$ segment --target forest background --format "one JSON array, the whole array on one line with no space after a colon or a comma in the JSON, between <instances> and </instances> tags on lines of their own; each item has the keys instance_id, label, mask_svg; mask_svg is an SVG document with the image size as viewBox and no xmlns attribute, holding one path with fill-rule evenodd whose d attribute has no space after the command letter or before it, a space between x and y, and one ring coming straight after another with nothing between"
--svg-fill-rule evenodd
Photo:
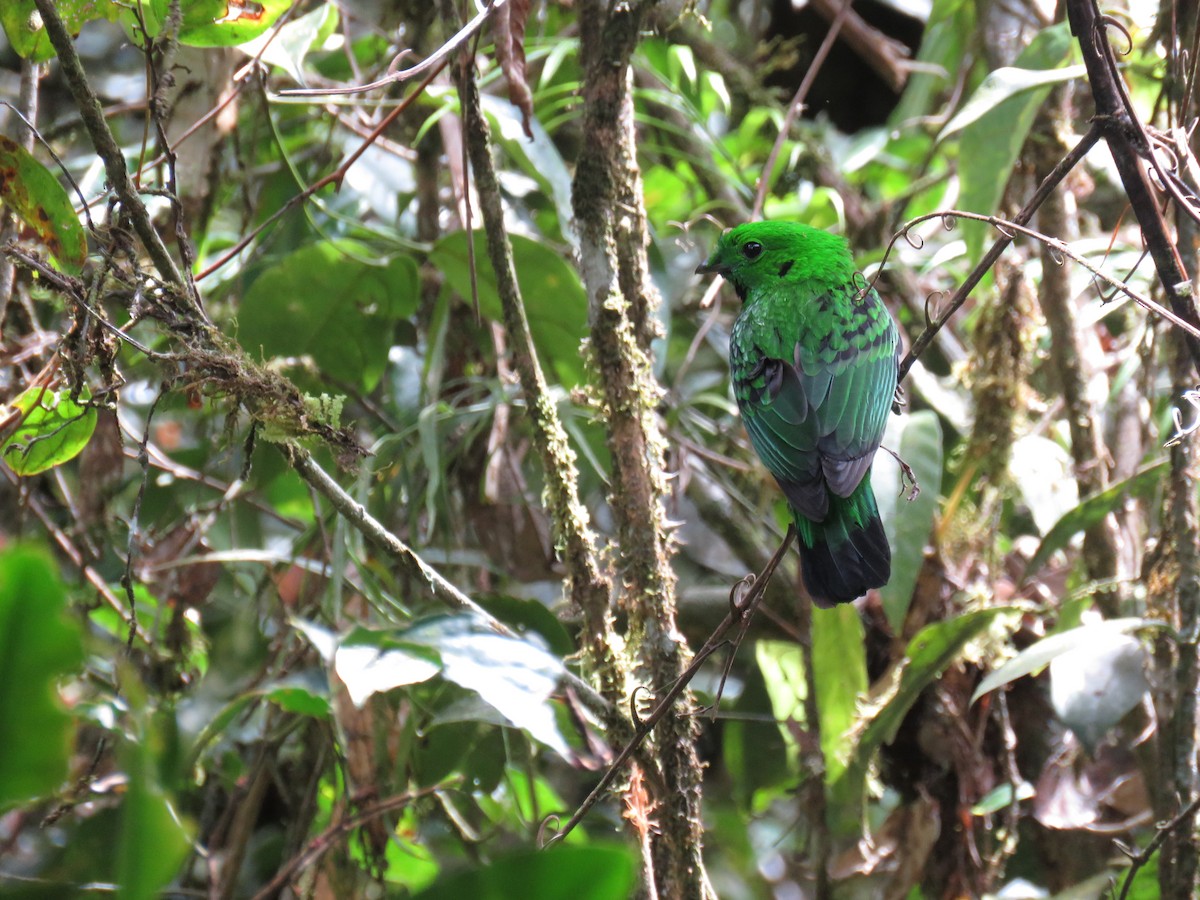
<instances>
[{"instance_id":1,"label":"forest background","mask_svg":"<svg viewBox=\"0 0 1200 900\"><path fill-rule=\"evenodd\" d=\"M0 722L0 891L4 896L239 897L1194 897L1200 552L1193 439L1197 417L1200 13L1194 0L1099 9L1092 0L864 0L548 3L4 0L0 20ZM853 606L812 611L789 554L770 575L787 523L782 500L748 446L728 388L727 343L737 298L692 274L724 226L761 217L802 221L843 232L904 333L903 411L891 421L873 476L895 557L892 582Z\"/></svg>"}]
</instances>

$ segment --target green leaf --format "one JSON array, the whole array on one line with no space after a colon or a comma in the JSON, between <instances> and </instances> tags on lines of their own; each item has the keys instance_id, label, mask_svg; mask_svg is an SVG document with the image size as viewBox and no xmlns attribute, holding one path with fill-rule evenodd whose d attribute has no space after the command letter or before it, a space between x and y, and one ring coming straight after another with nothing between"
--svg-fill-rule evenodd
<instances>
[{"instance_id":1,"label":"green leaf","mask_svg":"<svg viewBox=\"0 0 1200 900\"><path fill-rule=\"evenodd\" d=\"M55 53L33 0L5 0L0 5L0 22L11 45L18 55L39 62L44 62L54 57ZM78 34L84 23L98 18L115 19L118 9L113 0L56 0L55 7L69 33L73 35Z\"/></svg>"},{"instance_id":2,"label":"green leaf","mask_svg":"<svg viewBox=\"0 0 1200 900\"><path fill-rule=\"evenodd\" d=\"M56 790L67 776L74 720L58 703L56 682L77 669L84 658L79 626L63 617L66 596L54 564L45 553L15 547L0 554L0 749L0 811Z\"/></svg>"},{"instance_id":3,"label":"green leaf","mask_svg":"<svg viewBox=\"0 0 1200 900\"><path fill-rule=\"evenodd\" d=\"M1029 69L1014 67L1002 67L990 72L971 97L945 126L937 138L939 142L979 120L1009 98L1028 91L1074 80L1086 76L1086 67L1081 64L1057 69Z\"/></svg>"},{"instance_id":4,"label":"green leaf","mask_svg":"<svg viewBox=\"0 0 1200 900\"><path fill-rule=\"evenodd\" d=\"M825 761L826 783L829 795L829 820L835 833L845 835L855 834L861 823L852 798L844 794L847 782L843 777L854 743L853 727L858 717L859 698L865 695L868 687L862 622L856 609L848 603L826 611L814 611L812 623L813 664L820 724L821 746Z\"/></svg>"},{"instance_id":5,"label":"green leaf","mask_svg":"<svg viewBox=\"0 0 1200 900\"><path fill-rule=\"evenodd\" d=\"M1167 464L1165 460L1147 466L1128 478L1104 490L1085 499L1059 519L1046 534L1025 569L1023 580L1031 577L1047 562L1054 552L1066 546L1072 537L1103 520L1105 516L1127 497L1144 498L1152 495L1162 482Z\"/></svg>"},{"instance_id":6,"label":"green leaf","mask_svg":"<svg viewBox=\"0 0 1200 900\"><path fill-rule=\"evenodd\" d=\"M637 868L632 853L624 847L564 845L552 849L509 856L482 867L440 879L432 887L415 895L414 900L458 900L469 897L473 900L506 900L517 897L527 900L624 900L633 895Z\"/></svg>"},{"instance_id":7,"label":"green leaf","mask_svg":"<svg viewBox=\"0 0 1200 900\"><path fill-rule=\"evenodd\" d=\"M262 34L273 25L280 16L293 5L293 0L261 0L241 6L233 5L227 0L194 0L184 4L184 16L179 38L182 44L198 47L228 47L245 43Z\"/></svg>"},{"instance_id":8,"label":"green leaf","mask_svg":"<svg viewBox=\"0 0 1200 900\"><path fill-rule=\"evenodd\" d=\"M116 849L118 896L122 900L155 900L176 875L190 847L190 837L158 783L155 773L158 767L149 736L144 734L139 739L129 739L122 754L124 767L129 779L127 792L122 803L120 832Z\"/></svg>"},{"instance_id":9,"label":"green leaf","mask_svg":"<svg viewBox=\"0 0 1200 900\"><path fill-rule=\"evenodd\" d=\"M335 672L345 685L353 703L360 707L374 694L402 686L423 682L437 674L443 668L438 655L425 646L405 641L399 632L385 632L356 628L340 641L334 657Z\"/></svg>"},{"instance_id":10,"label":"green leaf","mask_svg":"<svg viewBox=\"0 0 1200 900\"><path fill-rule=\"evenodd\" d=\"M794 730L788 726L789 721L803 725L806 721L804 702L807 695L807 686L800 647L794 642L763 640L755 644L755 658L770 699L772 712L780 733L789 750L788 760L796 760L799 750Z\"/></svg>"},{"instance_id":11,"label":"green leaf","mask_svg":"<svg viewBox=\"0 0 1200 900\"><path fill-rule=\"evenodd\" d=\"M405 255L377 264L367 261L374 254L367 248L352 241L322 241L295 251L262 273L252 284L241 302L238 339L250 354L277 357L311 356L322 373L370 391L377 385L385 369L397 320L411 314L417 308L419 285L416 263Z\"/></svg>"},{"instance_id":12,"label":"green leaf","mask_svg":"<svg viewBox=\"0 0 1200 900\"><path fill-rule=\"evenodd\" d=\"M311 51L320 47L337 26L340 13L336 4L322 4L310 12L286 23L274 34L264 34L242 45L241 50L251 56L259 56L266 63L277 66L286 71L297 83L304 84L304 60Z\"/></svg>"},{"instance_id":13,"label":"green leaf","mask_svg":"<svg viewBox=\"0 0 1200 900\"><path fill-rule=\"evenodd\" d=\"M901 634L914 589L925 557L925 548L932 531L941 489L942 471L942 434L938 414L925 410L889 421L883 445L896 449L900 456L914 471L921 491L911 502L906 499L908 492L902 479L900 467L889 453L878 453L872 472L872 480L880 512L892 551L892 572L890 580L880 591L883 608L894 633Z\"/></svg>"},{"instance_id":14,"label":"green leaf","mask_svg":"<svg viewBox=\"0 0 1200 900\"><path fill-rule=\"evenodd\" d=\"M575 386L584 380L584 366L579 346L586 335L587 321L587 297L577 273L557 252L533 240L515 234L510 236L517 276L533 341L544 366L548 363L552 372L564 386ZM469 262L465 232L459 231L446 236L435 245L430 257L455 291L469 303L472 295ZM487 255L485 234L475 232L475 258L478 275L478 295L481 314L490 319L502 322L503 316L494 274Z\"/></svg>"},{"instance_id":15,"label":"green leaf","mask_svg":"<svg viewBox=\"0 0 1200 900\"><path fill-rule=\"evenodd\" d=\"M796 771L795 754L787 754L784 742L780 741L771 702L762 673L761 663L748 672L742 692L733 705L732 714L725 722L723 730L723 756L727 770L732 775L736 796L740 807L754 813L762 812L771 802L794 788Z\"/></svg>"},{"instance_id":16,"label":"green leaf","mask_svg":"<svg viewBox=\"0 0 1200 900\"><path fill-rule=\"evenodd\" d=\"M95 408L82 406L71 399L67 391L50 389L35 385L16 397L11 405L22 417L15 431L0 444L0 457L19 475L28 477L68 461L80 453L91 438L97 423ZM85 391L80 399L88 399Z\"/></svg>"},{"instance_id":17,"label":"green leaf","mask_svg":"<svg viewBox=\"0 0 1200 900\"><path fill-rule=\"evenodd\" d=\"M1020 677L1039 671L1058 656L1073 650L1085 648L1097 641L1098 637L1116 634L1124 634L1148 627L1167 627L1165 623L1138 617L1131 617L1104 621L1077 627L1061 633L1048 636L1026 648L999 668L991 672L979 683L970 700L972 704L983 695Z\"/></svg>"},{"instance_id":18,"label":"green leaf","mask_svg":"<svg viewBox=\"0 0 1200 900\"><path fill-rule=\"evenodd\" d=\"M995 607L966 613L956 618L928 625L916 634L907 646L904 660L893 676L893 684L882 703L868 719L855 745L844 774L847 784L839 795L850 798L855 809L860 809L864 794L866 774L876 751L894 738L896 731L922 691L935 680L958 655L966 643L989 626L997 616L1015 611L1009 607Z\"/></svg>"},{"instance_id":19,"label":"green leaf","mask_svg":"<svg viewBox=\"0 0 1200 900\"><path fill-rule=\"evenodd\" d=\"M960 140L959 165L961 188L959 207L967 211L990 214L995 211L1038 110L1044 103L1051 87L1045 86L1026 88L991 107L963 129ZM1063 22L1040 31L1017 59L1017 67L1028 70L1054 70L1066 61L1074 45L1067 22ZM971 259L978 258L986 229L983 223L962 223Z\"/></svg>"},{"instance_id":20,"label":"green leaf","mask_svg":"<svg viewBox=\"0 0 1200 900\"><path fill-rule=\"evenodd\" d=\"M536 642L532 634L520 639L495 632L488 624L471 615L430 618L402 632L405 643L421 644L437 652L442 661L444 678L477 693L514 725L570 760L573 755L559 729L553 706L549 700L564 672L562 663Z\"/></svg>"},{"instance_id":21,"label":"green leaf","mask_svg":"<svg viewBox=\"0 0 1200 900\"><path fill-rule=\"evenodd\" d=\"M9 207L40 240L63 268L71 272L78 272L87 256L86 238L68 195L53 174L25 149L7 137L0 136L0 202Z\"/></svg>"},{"instance_id":22,"label":"green leaf","mask_svg":"<svg viewBox=\"0 0 1200 900\"><path fill-rule=\"evenodd\" d=\"M970 809L972 815L979 816L994 814L1011 806L1014 800L1014 791L1012 783L1006 781L990 791L974 805ZM1026 800L1036 796L1036 791L1032 785L1022 780L1015 791L1015 797L1017 801Z\"/></svg>"}]
</instances>

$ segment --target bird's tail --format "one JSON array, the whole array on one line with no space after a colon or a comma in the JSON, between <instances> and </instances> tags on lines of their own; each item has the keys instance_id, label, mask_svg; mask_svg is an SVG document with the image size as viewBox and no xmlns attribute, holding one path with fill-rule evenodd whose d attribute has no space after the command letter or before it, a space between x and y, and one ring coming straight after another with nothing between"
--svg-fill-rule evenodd
<instances>
[{"instance_id":1,"label":"bird's tail","mask_svg":"<svg viewBox=\"0 0 1200 900\"><path fill-rule=\"evenodd\" d=\"M800 515L795 516L799 536L803 581L815 604L822 608L853 601L871 588L881 587L889 581L891 570L891 551L882 525L868 473L848 499L831 495L828 512L823 522L813 522Z\"/></svg>"}]
</instances>

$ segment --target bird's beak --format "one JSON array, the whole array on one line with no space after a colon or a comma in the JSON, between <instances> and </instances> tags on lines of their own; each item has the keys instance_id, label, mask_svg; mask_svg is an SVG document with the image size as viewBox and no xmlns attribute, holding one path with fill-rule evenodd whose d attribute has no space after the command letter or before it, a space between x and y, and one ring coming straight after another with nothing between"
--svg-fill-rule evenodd
<instances>
[{"instance_id":1,"label":"bird's beak","mask_svg":"<svg viewBox=\"0 0 1200 900\"><path fill-rule=\"evenodd\" d=\"M708 261L699 265L695 270L695 274L719 274L726 277L729 273L728 267L716 263L712 261Z\"/></svg>"}]
</instances>

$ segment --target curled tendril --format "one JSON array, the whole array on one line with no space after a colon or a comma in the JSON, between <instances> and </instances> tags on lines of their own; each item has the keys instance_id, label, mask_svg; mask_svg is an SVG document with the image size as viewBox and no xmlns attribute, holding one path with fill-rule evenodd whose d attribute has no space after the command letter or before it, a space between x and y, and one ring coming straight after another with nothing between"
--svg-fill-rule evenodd
<instances>
[{"instance_id":1,"label":"curled tendril","mask_svg":"<svg viewBox=\"0 0 1200 900\"><path fill-rule=\"evenodd\" d=\"M1125 39L1126 43L1125 49L1116 51L1118 55L1125 56L1132 52L1133 46L1133 40L1130 32L1123 24L1113 17L1108 15L1101 15L1098 20L1103 26L1115 28Z\"/></svg>"},{"instance_id":2,"label":"curled tendril","mask_svg":"<svg viewBox=\"0 0 1200 900\"><path fill-rule=\"evenodd\" d=\"M853 284L858 288L857 293L853 299L853 303L857 304L862 302L874 287L874 281L868 281L864 275L860 272L855 272L851 279Z\"/></svg>"},{"instance_id":3,"label":"curled tendril","mask_svg":"<svg viewBox=\"0 0 1200 900\"><path fill-rule=\"evenodd\" d=\"M991 222L998 232L1007 239L1012 240L1016 238L1016 232L1006 227L1007 223L1001 223L999 220Z\"/></svg>"},{"instance_id":4,"label":"curled tendril","mask_svg":"<svg viewBox=\"0 0 1200 900\"><path fill-rule=\"evenodd\" d=\"M636 729L641 728L643 723L637 708L637 704L639 692L645 691L649 696L649 689L644 685L637 685L631 693L629 702L630 706L630 715Z\"/></svg>"},{"instance_id":5,"label":"curled tendril","mask_svg":"<svg viewBox=\"0 0 1200 900\"><path fill-rule=\"evenodd\" d=\"M544 849L552 842L559 838L559 831L561 824L561 816L555 812L545 817L539 825L536 837L537 845L539 849ZM547 831L552 828L555 832L547 837Z\"/></svg>"},{"instance_id":6,"label":"curled tendril","mask_svg":"<svg viewBox=\"0 0 1200 900\"><path fill-rule=\"evenodd\" d=\"M926 297L924 304L924 316L927 329L933 327L937 321L937 315L931 311L936 311L938 305L944 297L944 292L940 290L935 290Z\"/></svg>"},{"instance_id":7,"label":"curled tendril","mask_svg":"<svg viewBox=\"0 0 1200 900\"><path fill-rule=\"evenodd\" d=\"M415 54L411 48L407 48L400 51L390 62L386 71L386 76L391 76L400 71L401 63L407 58Z\"/></svg>"},{"instance_id":8,"label":"curled tendril","mask_svg":"<svg viewBox=\"0 0 1200 900\"><path fill-rule=\"evenodd\" d=\"M1047 246L1051 259L1057 266L1061 267L1065 265L1066 259L1061 249L1059 247L1049 244Z\"/></svg>"},{"instance_id":9,"label":"curled tendril","mask_svg":"<svg viewBox=\"0 0 1200 900\"><path fill-rule=\"evenodd\" d=\"M1196 413L1191 424L1184 424L1183 413L1178 406L1172 408L1172 417L1176 432L1165 442L1164 447L1169 447L1179 444L1187 437L1200 430L1200 389L1192 389L1184 392L1181 396L1181 401L1189 403Z\"/></svg>"},{"instance_id":10,"label":"curled tendril","mask_svg":"<svg viewBox=\"0 0 1200 900\"><path fill-rule=\"evenodd\" d=\"M734 584L730 590L729 601L731 614L736 620L741 617L744 607L745 598L755 583L756 577L755 573L750 573Z\"/></svg>"},{"instance_id":11,"label":"curled tendril","mask_svg":"<svg viewBox=\"0 0 1200 900\"><path fill-rule=\"evenodd\" d=\"M956 215L948 213L944 213L941 217L943 228L947 231L951 231L956 227L958 219Z\"/></svg>"}]
</instances>

